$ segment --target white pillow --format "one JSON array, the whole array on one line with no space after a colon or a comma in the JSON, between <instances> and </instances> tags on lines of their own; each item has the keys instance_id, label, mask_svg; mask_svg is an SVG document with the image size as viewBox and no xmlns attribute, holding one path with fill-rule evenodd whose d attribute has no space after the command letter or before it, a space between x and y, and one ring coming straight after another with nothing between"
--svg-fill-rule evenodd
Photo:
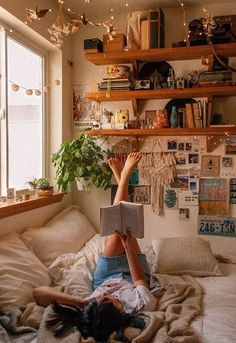
<instances>
[{"instance_id":1,"label":"white pillow","mask_svg":"<svg viewBox=\"0 0 236 343\"><path fill-rule=\"evenodd\" d=\"M51 277L55 285L65 288L65 292L83 297L87 297L91 295L92 291L92 283L93 275L99 256L101 255L105 245L106 237L101 237L98 233L91 238L79 252L75 253L69 253L58 257L51 265L48 270L49 274Z\"/></svg>"},{"instance_id":2,"label":"white pillow","mask_svg":"<svg viewBox=\"0 0 236 343\"><path fill-rule=\"evenodd\" d=\"M38 287L43 285L48 286L50 285L50 278L45 267L42 263L26 246L19 236L19 234L14 233L0 238L0 311L9 311L17 309L22 305L25 305L33 300L32 293L33 288Z\"/></svg>"},{"instance_id":3,"label":"white pillow","mask_svg":"<svg viewBox=\"0 0 236 343\"><path fill-rule=\"evenodd\" d=\"M155 272L162 274L186 275L197 276L218 276L222 275L219 264L212 253L209 242L198 237L175 237L173 238L165 238L154 240L152 242L153 247L156 257L156 261Z\"/></svg>"},{"instance_id":4,"label":"white pillow","mask_svg":"<svg viewBox=\"0 0 236 343\"><path fill-rule=\"evenodd\" d=\"M59 256L66 253L79 251L84 244L96 233L94 229L85 216L81 214L76 206L71 206L64 210L47 224L45 227L29 229L22 233L22 238L27 246L32 250L47 267Z\"/></svg>"}]
</instances>

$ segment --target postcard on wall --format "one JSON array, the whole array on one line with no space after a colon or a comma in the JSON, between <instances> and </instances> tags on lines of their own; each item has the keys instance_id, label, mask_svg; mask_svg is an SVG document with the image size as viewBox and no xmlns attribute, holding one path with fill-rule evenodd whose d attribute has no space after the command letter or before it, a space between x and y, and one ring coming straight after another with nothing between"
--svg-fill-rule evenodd
<instances>
[{"instance_id":1,"label":"postcard on wall","mask_svg":"<svg viewBox=\"0 0 236 343\"><path fill-rule=\"evenodd\" d=\"M180 151L176 153L175 152L176 165L185 165L186 163L186 154Z\"/></svg>"},{"instance_id":2,"label":"postcard on wall","mask_svg":"<svg viewBox=\"0 0 236 343\"><path fill-rule=\"evenodd\" d=\"M236 178L231 178L230 181L230 203L232 204L236 204Z\"/></svg>"},{"instance_id":3,"label":"postcard on wall","mask_svg":"<svg viewBox=\"0 0 236 343\"><path fill-rule=\"evenodd\" d=\"M236 154L236 135L231 135L227 137L226 136L225 145L225 154Z\"/></svg>"},{"instance_id":4,"label":"postcard on wall","mask_svg":"<svg viewBox=\"0 0 236 343\"><path fill-rule=\"evenodd\" d=\"M152 203L151 202L151 187L146 185L140 185L138 186L134 186L134 192L133 201L137 203L148 204Z\"/></svg>"},{"instance_id":5,"label":"postcard on wall","mask_svg":"<svg viewBox=\"0 0 236 343\"><path fill-rule=\"evenodd\" d=\"M221 167L224 169L232 168L230 169L232 169L234 165L233 157L227 157L223 156L221 159Z\"/></svg>"},{"instance_id":6,"label":"postcard on wall","mask_svg":"<svg viewBox=\"0 0 236 343\"><path fill-rule=\"evenodd\" d=\"M219 177L220 175L220 156L216 155L203 155L201 158L201 176L206 177Z\"/></svg>"},{"instance_id":7,"label":"postcard on wall","mask_svg":"<svg viewBox=\"0 0 236 343\"><path fill-rule=\"evenodd\" d=\"M177 210L178 208L178 189L170 188L166 187L164 193L164 206L166 209Z\"/></svg>"},{"instance_id":8,"label":"postcard on wall","mask_svg":"<svg viewBox=\"0 0 236 343\"><path fill-rule=\"evenodd\" d=\"M82 129L88 127L92 127L93 122L99 112L99 103L96 102L89 99L85 97L86 92L90 91L89 90L89 85L87 84L78 84L73 86L73 115L74 129Z\"/></svg>"},{"instance_id":9,"label":"postcard on wall","mask_svg":"<svg viewBox=\"0 0 236 343\"><path fill-rule=\"evenodd\" d=\"M178 188L188 190L189 184L189 177L187 176L181 175L177 175L179 176L176 176L174 180L171 184L171 188Z\"/></svg>"},{"instance_id":10,"label":"postcard on wall","mask_svg":"<svg viewBox=\"0 0 236 343\"><path fill-rule=\"evenodd\" d=\"M192 206L198 206L199 202L199 193L195 191L189 191L179 190L179 207L182 208Z\"/></svg>"},{"instance_id":11,"label":"postcard on wall","mask_svg":"<svg viewBox=\"0 0 236 343\"><path fill-rule=\"evenodd\" d=\"M199 189L199 214L204 215L212 215L225 216L229 215L229 184L228 179L222 178L200 178Z\"/></svg>"}]
</instances>

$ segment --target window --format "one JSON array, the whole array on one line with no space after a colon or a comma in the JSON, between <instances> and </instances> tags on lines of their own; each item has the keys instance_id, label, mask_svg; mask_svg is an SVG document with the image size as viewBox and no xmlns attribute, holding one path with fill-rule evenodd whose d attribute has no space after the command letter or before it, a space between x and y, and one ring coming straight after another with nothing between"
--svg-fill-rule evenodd
<instances>
[{"instance_id":1,"label":"window","mask_svg":"<svg viewBox=\"0 0 236 343\"><path fill-rule=\"evenodd\" d=\"M15 38L4 33L1 38L1 76L3 74L1 88L1 118L0 122L1 128L0 134L1 152L0 158L1 168L1 194L6 194L6 188L11 187L17 190L26 188L28 181L35 177L42 177L44 174L44 151L43 147L44 141L44 94L43 90L45 57L28 45Z\"/></svg>"}]
</instances>

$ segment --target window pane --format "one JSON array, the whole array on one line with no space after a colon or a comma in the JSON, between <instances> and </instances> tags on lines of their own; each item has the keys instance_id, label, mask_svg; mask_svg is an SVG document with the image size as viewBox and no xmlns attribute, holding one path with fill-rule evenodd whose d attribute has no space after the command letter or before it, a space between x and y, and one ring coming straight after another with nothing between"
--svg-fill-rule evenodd
<instances>
[{"instance_id":1,"label":"window pane","mask_svg":"<svg viewBox=\"0 0 236 343\"><path fill-rule=\"evenodd\" d=\"M8 148L9 166L8 173L9 187L14 187L18 189L26 188L26 183L34 177L42 177L42 95L38 96L34 94L29 96L22 87L30 89L38 89L42 92L43 58L40 56L8 37L8 129ZM13 83L20 86L19 91L13 91L11 87Z\"/></svg>"}]
</instances>

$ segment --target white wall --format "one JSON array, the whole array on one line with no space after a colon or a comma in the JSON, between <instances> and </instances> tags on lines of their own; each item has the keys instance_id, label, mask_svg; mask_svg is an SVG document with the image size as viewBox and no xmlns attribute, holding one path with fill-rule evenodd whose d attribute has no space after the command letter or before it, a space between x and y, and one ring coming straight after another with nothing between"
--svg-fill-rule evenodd
<instances>
[{"instance_id":1,"label":"white wall","mask_svg":"<svg viewBox=\"0 0 236 343\"><path fill-rule=\"evenodd\" d=\"M149 242L151 238L166 237L188 235L197 235L197 223L198 207L191 208L190 213L190 221L184 222L178 220L178 211L171 211L166 210L164 216L159 216L151 212L150 205L145 205L145 214L146 234L145 238L142 242L143 245ZM94 80L99 83L106 74L106 66L96 66L84 59L83 46L83 40L89 38L103 38L104 30L100 28L88 27L80 30L73 38L73 57L74 65L73 84L88 83ZM110 191L105 192L94 188L91 193L87 194L74 190L73 195L73 202L78 203L82 210L87 216L92 224L99 230L99 207L110 204ZM183 40L182 13L180 6L175 8L164 9L166 19L165 23L166 41L166 47L170 47L173 42ZM210 240L212 244L213 250L218 252L222 251L236 253L236 238L212 237L207 236L206 239ZM236 14L236 4L233 0L232 3L227 3L227 7L223 4L218 2L217 4L207 6L215 15ZM201 66L199 61L183 61L181 62L170 62L175 69L178 76L185 70L199 69ZM228 99L219 99L222 111L228 112L227 115L233 116L235 111L235 98L230 98L230 108ZM186 8L186 21L188 22L192 19L197 18L202 16L202 10L200 6ZM163 101L147 101L143 103L143 110L162 108L168 100ZM132 110L130 102L115 102L113 103L105 103L104 106L109 109L114 111L120 108L128 107L131 112ZM126 28L126 14L123 14L115 25L117 29L125 34ZM213 154L224 154L224 149L223 145L213 152ZM231 206L231 215L236 216L236 206ZM236 175L235 167L231 176ZM144 151L151 148L143 146ZM73 137L77 137L76 130ZM145 144L152 144L150 141Z\"/></svg>"},{"instance_id":2,"label":"white wall","mask_svg":"<svg viewBox=\"0 0 236 343\"><path fill-rule=\"evenodd\" d=\"M48 146L47 147L47 172L53 183L55 174L50 158L51 154L56 151L64 140L71 138L71 124L72 94L71 89L72 81L71 77L72 73L72 69L68 66L67 61L71 59L71 41L70 37L66 37L62 50L56 48L51 44L49 34L47 30L55 20L58 12L58 2L51 0L43 0L39 3L33 0L29 1L25 0L18 1L6 0L0 0L0 20L5 23L7 28L10 29L36 44L44 50L48 55L48 78L47 83L51 84L51 91L47 96L48 118L46 125ZM0 236L11 231L16 231L20 232L28 227L42 226L46 222L54 215L71 203L71 193L64 197L62 202L0 220ZM52 12L47 15L40 21L33 22L27 26L24 23L26 19L26 8L35 8L37 4L39 8L51 8ZM61 86L55 86L53 81L57 79L61 81Z\"/></svg>"}]
</instances>

